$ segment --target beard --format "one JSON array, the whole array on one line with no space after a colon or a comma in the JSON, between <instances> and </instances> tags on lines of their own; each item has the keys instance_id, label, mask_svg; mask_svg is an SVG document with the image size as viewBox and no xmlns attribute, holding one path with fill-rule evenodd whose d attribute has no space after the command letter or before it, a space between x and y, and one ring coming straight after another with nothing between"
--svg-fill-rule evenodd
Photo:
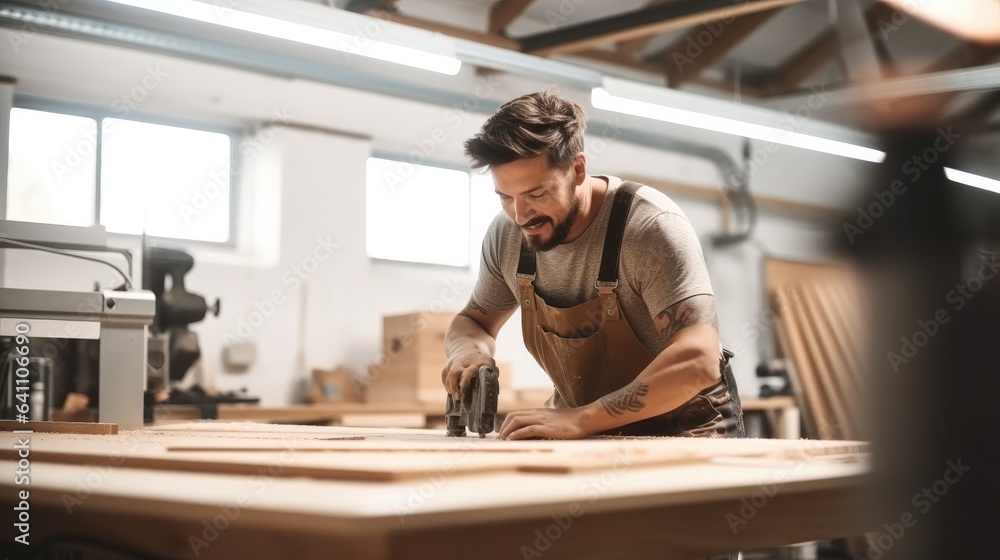
<instances>
[{"instance_id":1,"label":"beard","mask_svg":"<svg viewBox=\"0 0 1000 560\"><path fill-rule=\"evenodd\" d=\"M574 197L567 216L559 223L555 224L551 218L542 218L528 223L525 227L534 225L540 223L548 222L553 225L553 232L551 237L547 240L543 240L540 235L534 235L523 232L528 247L535 251L542 252L550 250L562 243L568 235L580 212L580 203L578 199Z\"/></svg>"}]
</instances>

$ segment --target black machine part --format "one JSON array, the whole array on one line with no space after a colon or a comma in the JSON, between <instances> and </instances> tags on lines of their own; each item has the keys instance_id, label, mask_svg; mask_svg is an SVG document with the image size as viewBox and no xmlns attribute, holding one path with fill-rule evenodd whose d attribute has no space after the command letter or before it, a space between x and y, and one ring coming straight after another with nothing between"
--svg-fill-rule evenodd
<instances>
[{"instance_id":1,"label":"black machine part","mask_svg":"<svg viewBox=\"0 0 1000 560\"><path fill-rule=\"evenodd\" d=\"M466 427L470 431L477 433L482 437L494 430L499 392L499 371L494 367L483 365L476 376L471 380L469 386L463 395L461 401L457 402L449 392L447 396L446 408L447 436L454 437L466 436Z\"/></svg>"},{"instance_id":2,"label":"black machine part","mask_svg":"<svg viewBox=\"0 0 1000 560\"><path fill-rule=\"evenodd\" d=\"M192 256L183 251L162 247L148 247L145 252L143 264L144 268L143 284L145 288L151 290L156 297L156 312L153 328L153 332L166 332L173 328L186 326L204 319L209 311L218 317L220 304L218 300L210 307L204 297L186 291L183 276L193 268L194 262ZM169 275L171 281L170 290L167 289L166 280Z\"/></svg>"}]
</instances>

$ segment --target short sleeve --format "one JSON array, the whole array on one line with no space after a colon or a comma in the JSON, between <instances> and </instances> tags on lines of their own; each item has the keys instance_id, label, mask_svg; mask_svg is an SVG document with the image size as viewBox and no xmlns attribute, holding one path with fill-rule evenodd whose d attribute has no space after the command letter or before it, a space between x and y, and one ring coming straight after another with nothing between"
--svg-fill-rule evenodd
<instances>
[{"instance_id":1,"label":"short sleeve","mask_svg":"<svg viewBox=\"0 0 1000 560\"><path fill-rule=\"evenodd\" d=\"M471 300L471 304L485 311L507 311L518 304L515 296L503 275L502 256L503 243L502 238L503 231L502 224L505 217L501 214L494 219L484 237L481 256L481 264L477 281L473 289Z\"/></svg>"},{"instance_id":2,"label":"short sleeve","mask_svg":"<svg viewBox=\"0 0 1000 560\"><path fill-rule=\"evenodd\" d=\"M631 251L622 256L631 261L629 267L635 274L635 288L646 305L651 318L655 318L660 312L682 300L697 295L714 295L700 242L692 226L684 215L671 212L662 212L642 222L636 233L636 238Z\"/></svg>"}]
</instances>

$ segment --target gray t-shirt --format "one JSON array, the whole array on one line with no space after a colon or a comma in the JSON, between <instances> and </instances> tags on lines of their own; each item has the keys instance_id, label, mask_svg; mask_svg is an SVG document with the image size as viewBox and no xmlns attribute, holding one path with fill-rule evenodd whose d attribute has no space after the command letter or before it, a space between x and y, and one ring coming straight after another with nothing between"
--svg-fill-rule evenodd
<instances>
[{"instance_id":1,"label":"gray t-shirt","mask_svg":"<svg viewBox=\"0 0 1000 560\"><path fill-rule=\"evenodd\" d=\"M664 309L684 299L701 294L714 295L699 241L688 219L677 205L663 193L649 186L641 186L632 202L623 238L616 291L625 318L643 346L655 356L664 349L666 341L654 326L653 319ZM598 175L609 182L609 188L598 214L582 235L570 243L560 244L551 250L536 253L535 292L550 306L566 308L597 298L596 283L614 194L623 181L616 177ZM488 311L508 310L517 305L516 273L523 233L502 211L492 222L484 239L479 277L472 294L472 304Z\"/></svg>"}]
</instances>

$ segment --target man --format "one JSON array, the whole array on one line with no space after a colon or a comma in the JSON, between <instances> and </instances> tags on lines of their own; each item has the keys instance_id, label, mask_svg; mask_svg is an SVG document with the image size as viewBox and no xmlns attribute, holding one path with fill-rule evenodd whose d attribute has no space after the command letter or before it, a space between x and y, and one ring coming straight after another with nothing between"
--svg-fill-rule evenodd
<instances>
[{"instance_id":1,"label":"man","mask_svg":"<svg viewBox=\"0 0 1000 560\"><path fill-rule=\"evenodd\" d=\"M480 276L467 306L453 320L446 336L447 361L441 377L447 390L458 399L483 364L494 365L495 338L501 327L520 306L525 345L553 381L554 393L546 407L509 413L500 430L501 439L549 438L569 439L601 434L631 435L744 436L742 413L728 361L731 353L721 351L714 298L698 239L680 208L658 190L612 177L588 175L583 147L586 116L581 106L550 91L522 96L503 105L464 146L475 167L490 169L504 211L493 221L484 240Z\"/></svg>"}]
</instances>

